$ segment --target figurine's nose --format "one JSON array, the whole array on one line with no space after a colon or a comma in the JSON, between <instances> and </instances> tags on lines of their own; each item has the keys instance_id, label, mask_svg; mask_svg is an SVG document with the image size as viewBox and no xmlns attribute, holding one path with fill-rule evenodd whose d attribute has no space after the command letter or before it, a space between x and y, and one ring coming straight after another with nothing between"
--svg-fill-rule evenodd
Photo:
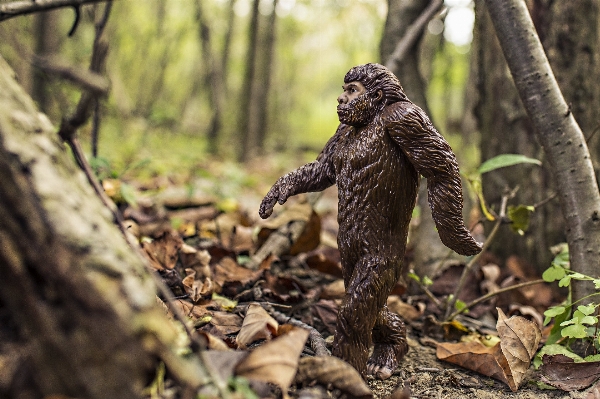
<instances>
[{"instance_id":1,"label":"figurine's nose","mask_svg":"<svg viewBox=\"0 0 600 399\"><path fill-rule=\"evenodd\" d=\"M345 104L347 101L347 99L343 92L337 99L338 104Z\"/></svg>"}]
</instances>

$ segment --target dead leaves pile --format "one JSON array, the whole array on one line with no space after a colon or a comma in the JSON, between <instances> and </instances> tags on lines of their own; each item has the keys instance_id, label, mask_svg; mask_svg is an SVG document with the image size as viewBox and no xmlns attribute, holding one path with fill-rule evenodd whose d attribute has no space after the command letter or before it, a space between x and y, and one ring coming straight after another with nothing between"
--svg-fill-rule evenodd
<instances>
[{"instance_id":1,"label":"dead leaves pile","mask_svg":"<svg viewBox=\"0 0 600 399\"><path fill-rule=\"evenodd\" d=\"M271 219L257 230L250 217L236 209L225 213L219 211L212 200L196 195L185 200L179 197L166 197L162 206L147 202L125 212L131 232L137 236L152 265L177 298L175 303L187 317L189 325L206 340L207 346L202 355L220 385L226 385L232 376L248 378L252 383L252 388L262 396L271 396L276 385L285 398L291 386L298 387L319 385L338 390L352 397L371 397L372 393L358 373L344 361L328 356L314 356L320 352L309 338L309 331L297 325L311 326L323 338L334 334L338 307L344 292L338 251L335 247L335 233L321 231L321 219L305 204L292 204L289 211ZM502 381L514 392L521 386L541 339L539 309L549 306L551 295L548 289L535 286L501 295L472 309L470 314L474 317L489 313L496 305L527 317L513 316L508 319L498 306L497 337L493 339L470 334L457 343L437 343L437 358ZM600 375L600 362L574 363L572 359L559 355L544 355L541 371L543 381L564 390L582 389L594 383ZM499 267L491 263L480 268L480 276L467 283L462 299L467 302L483 294L529 278L515 259L508 261L509 276L501 275ZM388 308L419 329L425 314L436 314L436 306L426 299L409 298L406 302L399 298L406 288L399 284L388 301ZM270 234L285 236L287 242L290 225L301 219L307 226L285 252L253 262L253 255ZM450 268L434 281L431 291L440 298L451 293L461 270ZM455 322L452 326L446 325L445 339L449 338L448 330L459 328L458 335L464 335L466 328Z\"/></svg>"},{"instance_id":2,"label":"dead leaves pile","mask_svg":"<svg viewBox=\"0 0 600 399\"><path fill-rule=\"evenodd\" d=\"M456 343L440 343L437 347L437 357L442 360L459 365L466 368L499 380L507 384L512 391L516 391L523 380L523 376L529 368L531 360L537 351L541 336L541 331L537 324L517 315L507 319L502 310L498 308L498 318L497 327L499 342L492 346L486 346L478 340L472 340Z\"/></svg>"},{"instance_id":3,"label":"dead leaves pile","mask_svg":"<svg viewBox=\"0 0 600 399\"><path fill-rule=\"evenodd\" d=\"M186 324L205 339L206 347L201 353L217 386L226 386L232 377L244 377L251 382L252 389L261 396L272 396L276 386L285 397L292 384L300 389L304 385L320 384L357 397L371 397L372 393L356 370L341 360L328 356L313 356L324 351L308 338L310 325L319 329L322 349L326 346L324 338L334 332L339 299L345 295L340 277L339 254L335 248L323 247L316 249L320 241L320 222L314 220L317 215L303 204L295 204L292 208L293 212L268 223L258 234L256 244L246 216L241 212L195 211L182 209L185 203L182 199L169 198L169 205L178 209L161 212L151 211L143 218L140 209L125 214L137 217L128 221L149 236L138 236L151 265L176 297L174 304L187 318ZM248 267L250 256L268 236L302 217L307 222L304 231L293 246L281 255L288 256L292 250L303 259L310 259L311 266L282 270L280 258L270 255L254 267ZM163 219L174 211L178 220L176 228L165 226ZM190 205L196 207L204 200L195 197ZM201 392L208 396L218 396L218 391ZM307 328L290 325L291 320ZM317 269L328 270L331 274L323 273Z\"/></svg>"}]
</instances>

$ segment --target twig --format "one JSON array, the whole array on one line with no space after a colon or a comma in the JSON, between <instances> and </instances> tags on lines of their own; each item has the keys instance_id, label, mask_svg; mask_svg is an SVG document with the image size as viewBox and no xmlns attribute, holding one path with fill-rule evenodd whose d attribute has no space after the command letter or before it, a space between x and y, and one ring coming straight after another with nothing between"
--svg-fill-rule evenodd
<instances>
[{"instance_id":1,"label":"twig","mask_svg":"<svg viewBox=\"0 0 600 399\"><path fill-rule=\"evenodd\" d=\"M500 227L500 225L506 221L506 211L508 200L516 194L516 188L510 192L503 194L501 202L500 211L493 228L484 243L481 251L470 260L465 267L462 273L458 284L447 305L445 320L450 320L450 315L454 307L459 294L465 283L468 275L474 265L475 265L494 239Z\"/></svg>"},{"instance_id":2,"label":"twig","mask_svg":"<svg viewBox=\"0 0 600 399\"><path fill-rule=\"evenodd\" d=\"M545 282L542 278L537 280L530 281L517 284L494 291L480 297L465 305L465 307L459 310L457 310L448 317L447 316L447 320L451 320L463 312L475 306L480 303L485 301L497 295L516 289L532 285L544 283Z\"/></svg>"},{"instance_id":3,"label":"twig","mask_svg":"<svg viewBox=\"0 0 600 399\"><path fill-rule=\"evenodd\" d=\"M76 8L84 4L103 2L112 2L112 0L25 0L21 1L16 1L4 4L0 4L0 22L17 16L23 15L65 7L74 7Z\"/></svg>"},{"instance_id":4,"label":"twig","mask_svg":"<svg viewBox=\"0 0 600 399\"><path fill-rule=\"evenodd\" d=\"M263 307L278 323L285 324L290 324L305 329L309 331L309 335L308 339L311 346L317 356L330 356L331 354L327 348L325 341L319 332L314 328L296 319L290 317L278 311L274 310L271 304L261 303Z\"/></svg>"},{"instance_id":5,"label":"twig","mask_svg":"<svg viewBox=\"0 0 600 399\"><path fill-rule=\"evenodd\" d=\"M443 7L443 0L432 0L430 3L416 20L409 26L401 40L397 44L392 54L386 61L385 66L392 70L396 70L396 66L400 64L407 53L420 37L425 26L436 14Z\"/></svg>"}]
</instances>

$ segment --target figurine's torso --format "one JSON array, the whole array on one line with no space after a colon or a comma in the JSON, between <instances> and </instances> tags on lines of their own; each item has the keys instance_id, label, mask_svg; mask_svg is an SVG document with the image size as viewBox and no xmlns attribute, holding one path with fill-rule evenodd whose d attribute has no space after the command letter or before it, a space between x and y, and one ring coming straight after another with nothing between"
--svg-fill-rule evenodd
<instances>
[{"instance_id":1,"label":"figurine's torso","mask_svg":"<svg viewBox=\"0 0 600 399\"><path fill-rule=\"evenodd\" d=\"M338 240L340 246L350 246L351 251L360 256L365 251L375 249L403 253L409 222L415 203L418 184L418 174L398 145L394 143L385 126L385 110L383 115L377 115L371 123L360 128L345 126L336 146L333 158L339 198L339 211L338 218L340 229ZM348 242L354 237L360 237L359 241ZM394 116L401 116L402 112L394 112Z\"/></svg>"}]
</instances>

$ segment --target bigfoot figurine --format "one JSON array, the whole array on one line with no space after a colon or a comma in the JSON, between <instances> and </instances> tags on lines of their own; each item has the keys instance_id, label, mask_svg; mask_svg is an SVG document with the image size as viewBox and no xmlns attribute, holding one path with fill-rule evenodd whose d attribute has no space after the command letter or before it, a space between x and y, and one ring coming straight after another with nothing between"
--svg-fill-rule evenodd
<instances>
[{"instance_id":1,"label":"bigfoot figurine","mask_svg":"<svg viewBox=\"0 0 600 399\"><path fill-rule=\"evenodd\" d=\"M380 379L389 378L408 349L404 324L398 316L387 309L386 299L401 276L410 218L415 205L420 174L427 178L429 202L439 235L444 244L461 255L475 255L482 248L473 238L462 220L462 194L459 170L455 156L446 140L436 130L425 113L407 98L397 77L383 65L366 64L352 68L344 77L343 93L339 96L337 109L340 125L315 161L283 176L276 182L262 201L259 212L262 218L269 218L276 202L283 205L289 197L300 193L319 191L337 183L339 196L339 229L338 242L346 294L339 311L332 353L351 364L364 376L368 373ZM372 355L368 358L371 342L375 345Z\"/></svg>"}]
</instances>

